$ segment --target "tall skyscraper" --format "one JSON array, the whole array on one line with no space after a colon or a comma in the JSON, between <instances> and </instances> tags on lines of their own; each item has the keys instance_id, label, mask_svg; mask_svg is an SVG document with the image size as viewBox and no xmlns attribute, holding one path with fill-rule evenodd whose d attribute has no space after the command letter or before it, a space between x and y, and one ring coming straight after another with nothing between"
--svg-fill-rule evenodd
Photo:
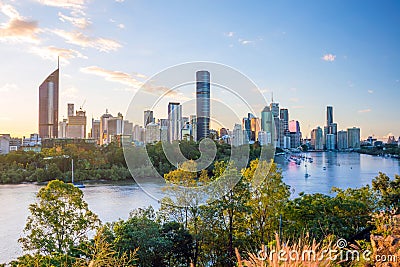
<instances>
[{"instance_id":1,"label":"tall skyscraper","mask_svg":"<svg viewBox=\"0 0 400 267\"><path fill-rule=\"evenodd\" d=\"M288 109L280 109L280 118L279 123L280 121L279 130L279 135L280 147L282 148L284 147L285 137L290 135L289 132L289 116Z\"/></svg>"},{"instance_id":2,"label":"tall skyscraper","mask_svg":"<svg viewBox=\"0 0 400 267\"><path fill-rule=\"evenodd\" d=\"M324 138L325 142L324 143L327 150L327 135L329 134L333 134L334 136L332 140L332 137L329 137L331 143L328 145L332 146L332 142L334 142L334 147L337 148L337 144L338 140L337 135L337 123L334 123L333 120L333 107L331 106L327 106L326 121L326 125L324 128Z\"/></svg>"},{"instance_id":3,"label":"tall skyscraper","mask_svg":"<svg viewBox=\"0 0 400 267\"><path fill-rule=\"evenodd\" d=\"M272 133L272 113L269 107L267 106L262 110L261 115L261 130L267 132Z\"/></svg>"},{"instance_id":4,"label":"tall skyscraper","mask_svg":"<svg viewBox=\"0 0 400 267\"><path fill-rule=\"evenodd\" d=\"M249 113L248 112L248 116L243 118L242 123L244 134L245 142L247 143L251 141L252 141L252 137L251 122L252 118L255 118L253 114Z\"/></svg>"},{"instance_id":5,"label":"tall skyscraper","mask_svg":"<svg viewBox=\"0 0 400 267\"><path fill-rule=\"evenodd\" d=\"M301 139L302 137L300 127L300 123L297 121L293 120L289 122L290 140L291 149L292 148L298 148L301 144Z\"/></svg>"},{"instance_id":6,"label":"tall skyscraper","mask_svg":"<svg viewBox=\"0 0 400 267\"><path fill-rule=\"evenodd\" d=\"M261 126L260 119L255 117L250 119L252 120L250 121L251 125L251 140L253 141L257 141L258 139L258 134L261 129Z\"/></svg>"},{"instance_id":7,"label":"tall skyscraper","mask_svg":"<svg viewBox=\"0 0 400 267\"><path fill-rule=\"evenodd\" d=\"M39 136L42 138L58 138L58 122L59 88L59 65L56 70L47 77L39 87Z\"/></svg>"},{"instance_id":8,"label":"tall skyscraper","mask_svg":"<svg viewBox=\"0 0 400 267\"><path fill-rule=\"evenodd\" d=\"M175 140L181 140L182 119L182 106L178 103L170 102L168 105L168 140L171 142Z\"/></svg>"},{"instance_id":9,"label":"tall skyscraper","mask_svg":"<svg viewBox=\"0 0 400 267\"><path fill-rule=\"evenodd\" d=\"M270 109L272 113L275 127L275 130L273 134L272 135L274 140L273 141L275 147L281 146L280 145L280 138L279 140L280 132L280 128L279 107L279 103L275 103L273 99L273 94L272 97L272 101L270 105Z\"/></svg>"},{"instance_id":10,"label":"tall skyscraper","mask_svg":"<svg viewBox=\"0 0 400 267\"><path fill-rule=\"evenodd\" d=\"M197 140L199 141L204 138L208 138L210 131L210 73L207 71L196 71L196 94L197 128Z\"/></svg>"},{"instance_id":11,"label":"tall skyscraper","mask_svg":"<svg viewBox=\"0 0 400 267\"><path fill-rule=\"evenodd\" d=\"M333 107L331 106L327 106L327 122L326 126L330 127L329 126L333 123Z\"/></svg>"},{"instance_id":12,"label":"tall skyscraper","mask_svg":"<svg viewBox=\"0 0 400 267\"><path fill-rule=\"evenodd\" d=\"M153 122L154 122L153 113L154 112L150 110L146 110L145 112L144 110L144 127L148 126L146 125Z\"/></svg>"}]
</instances>

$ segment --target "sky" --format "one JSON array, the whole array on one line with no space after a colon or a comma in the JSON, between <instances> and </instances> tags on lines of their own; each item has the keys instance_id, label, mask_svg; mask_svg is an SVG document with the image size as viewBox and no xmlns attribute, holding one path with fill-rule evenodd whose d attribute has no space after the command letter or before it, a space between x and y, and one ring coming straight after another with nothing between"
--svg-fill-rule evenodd
<instances>
[{"instance_id":1,"label":"sky","mask_svg":"<svg viewBox=\"0 0 400 267\"><path fill-rule=\"evenodd\" d=\"M115 116L118 112L125 114L131 101L141 86L162 70L181 63L196 61L209 61L227 65L239 71L251 79L270 103L272 91L275 102L279 102L281 107L289 109L290 120L300 120L303 136L308 137L313 128L325 125L326 105L334 106L334 121L338 123L339 130L355 126L360 127L363 139L371 135L385 141L388 135L400 136L400 101L400 1L191 1L87 0L0 0L0 132L22 137L38 131L38 87L57 66L57 56L61 56L60 79L60 120L67 115L67 103L74 103L78 109L84 102L83 109L87 111L88 119L100 117L107 110ZM156 119L166 117L166 106L154 111ZM194 97L192 93L186 96L186 100ZM234 125L225 125L232 130Z\"/></svg>"}]
</instances>

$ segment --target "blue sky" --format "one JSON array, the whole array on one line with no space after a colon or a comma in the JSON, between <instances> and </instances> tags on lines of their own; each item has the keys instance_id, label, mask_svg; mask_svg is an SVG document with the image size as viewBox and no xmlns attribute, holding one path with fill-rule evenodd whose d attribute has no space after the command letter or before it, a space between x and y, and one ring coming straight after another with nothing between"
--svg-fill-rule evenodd
<instances>
[{"instance_id":1,"label":"blue sky","mask_svg":"<svg viewBox=\"0 0 400 267\"><path fill-rule=\"evenodd\" d=\"M354 126L361 127L363 138L373 134L381 139L389 135L400 136L399 104L400 73L400 3L396 1L179 1L88 0L0 0L0 132L21 136L37 131L38 87L45 77L55 69L57 54L61 55L60 119L66 115L66 103L73 102L79 107L86 98L85 108L88 116L98 118L108 108L113 115L119 112L125 113L136 90L149 77L170 66L191 61L211 61L229 65L245 74L255 82L269 101L273 90L275 99L283 107L289 108L290 119L300 120L304 137L313 127L324 125L326 105L334 105L334 119L342 130ZM167 114L156 111L156 117L163 117Z\"/></svg>"}]
</instances>

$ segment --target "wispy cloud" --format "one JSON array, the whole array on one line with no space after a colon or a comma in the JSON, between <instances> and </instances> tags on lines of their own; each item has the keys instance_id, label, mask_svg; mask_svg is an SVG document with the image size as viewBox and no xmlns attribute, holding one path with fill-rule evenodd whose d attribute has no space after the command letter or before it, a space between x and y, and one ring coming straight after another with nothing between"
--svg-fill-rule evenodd
<instances>
[{"instance_id":1,"label":"wispy cloud","mask_svg":"<svg viewBox=\"0 0 400 267\"><path fill-rule=\"evenodd\" d=\"M69 9L83 9L88 1L89 0L35 0L38 2L43 5L49 6L62 8Z\"/></svg>"},{"instance_id":2,"label":"wispy cloud","mask_svg":"<svg viewBox=\"0 0 400 267\"><path fill-rule=\"evenodd\" d=\"M330 54L325 54L324 56L323 54L322 60L329 62L331 62L335 61L336 57L336 55Z\"/></svg>"},{"instance_id":3,"label":"wispy cloud","mask_svg":"<svg viewBox=\"0 0 400 267\"><path fill-rule=\"evenodd\" d=\"M232 32L227 32L223 34L228 37L232 37L236 34L235 33L231 31Z\"/></svg>"},{"instance_id":4,"label":"wispy cloud","mask_svg":"<svg viewBox=\"0 0 400 267\"><path fill-rule=\"evenodd\" d=\"M51 60L55 61L59 55L61 61L64 63L68 64L69 63L69 59L78 58L86 58L84 59L88 58L78 51L71 49L62 48L58 48L53 46L49 46L45 47L34 47L30 49L30 52L39 56L44 59Z\"/></svg>"},{"instance_id":5,"label":"wispy cloud","mask_svg":"<svg viewBox=\"0 0 400 267\"><path fill-rule=\"evenodd\" d=\"M159 95L165 94L169 96L179 96L178 92L170 90L171 89L164 86L154 85L149 82L144 83L138 80L146 76L142 74L135 73L131 75L125 72L109 70L96 66L88 66L90 67L81 68L81 72L89 74L96 75L102 77L106 80L111 82L115 82L132 87L133 89L132 91L138 90L140 88L148 93ZM126 88L125 91L129 91Z\"/></svg>"},{"instance_id":6,"label":"wispy cloud","mask_svg":"<svg viewBox=\"0 0 400 267\"><path fill-rule=\"evenodd\" d=\"M364 109L362 110L358 110L358 113L362 113L360 114L364 113L368 113L372 111L371 109Z\"/></svg>"},{"instance_id":7,"label":"wispy cloud","mask_svg":"<svg viewBox=\"0 0 400 267\"><path fill-rule=\"evenodd\" d=\"M251 40L239 39L238 38L239 43L243 45L246 45L254 43L255 42Z\"/></svg>"},{"instance_id":8,"label":"wispy cloud","mask_svg":"<svg viewBox=\"0 0 400 267\"><path fill-rule=\"evenodd\" d=\"M133 87L137 89L141 87L143 83L127 73L119 71L107 70L103 68L96 66L88 66L90 67L81 68L81 71L84 73L96 75L105 78L105 80L113 82L117 82L126 85Z\"/></svg>"},{"instance_id":9,"label":"wispy cloud","mask_svg":"<svg viewBox=\"0 0 400 267\"><path fill-rule=\"evenodd\" d=\"M72 14L76 14L78 12L72 12L71 15L73 16L69 16L65 15L61 12L59 12L58 15L60 20L64 22L68 22L72 24L74 26L81 29L87 28L91 23L91 22L88 18L81 16L72 15Z\"/></svg>"},{"instance_id":10,"label":"wispy cloud","mask_svg":"<svg viewBox=\"0 0 400 267\"><path fill-rule=\"evenodd\" d=\"M117 28L124 29L125 27L125 25L121 23L117 25L119 27Z\"/></svg>"},{"instance_id":11,"label":"wispy cloud","mask_svg":"<svg viewBox=\"0 0 400 267\"><path fill-rule=\"evenodd\" d=\"M121 3L125 1L126 0L115 0L115 2Z\"/></svg>"},{"instance_id":12,"label":"wispy cloud","mask_svg":"<svg viewBox=\"0 0 400 267\"><path fill-rule=\"evenodd\" d=\"M1 24L0 29L0 41L20 42L39 43L40 41L38 35L42 30L38 26L38 21L29 20L21 16L17 10L13 6L0 2L0 12L7 16L10 19L5 23Z\"/></svg>"},{"instance_id":13,"label":"wispy cloud","mask_svg":"<svg viewBox=\"0 0 400 267\"><path fill-rule=\"evenodd\" d=\"M18 90L18 86L16 84L8 83L0 87L0 92L4 93L5 92L9 92L16 91Z\"/></svg>"},{"instance_id":14,"label":"wispy cloud","mask_svg":"<svg viewBox=\"0 0 400 267\"><path fill-rule=\"evenodd\" d=\"M373 90L369 90L367 91L369 94L373 94L375 92Z\"/></svg>"},{"instance_id":15,"label":"wispy cloud","mask_svg":"<svg viewBox=\"0 0 400 267\"><path fill-rule=\"evenodd\" d=\"M76 31L69 32L61 29L57 29L52 31L52 32L61 37L65 39L67 43L77 45L85 48L89 47L94 48L100 51L105 52L115 51L122 47L120 43L114 40L106 38L92 37L83 34L83 33Z\"/></svg>"},{"instance_id":16,"label":"wispy cloud","mask_svg":"<svg viewBox=\"0 0 400 267\"><path fill-rule=\"evenodd\" d=\"M290 98L289 101L292 102L297 102L300 100L297 98Z\"/></svg>"}]
</instances>

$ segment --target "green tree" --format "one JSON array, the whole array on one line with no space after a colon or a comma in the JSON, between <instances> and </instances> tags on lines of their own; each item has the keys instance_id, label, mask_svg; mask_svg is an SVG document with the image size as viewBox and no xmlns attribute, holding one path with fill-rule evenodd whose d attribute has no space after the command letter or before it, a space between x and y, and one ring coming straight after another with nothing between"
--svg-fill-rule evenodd
<instances>
[{"instance_id":1,"label":"green tree","mask_svg":"<svg viewBox=\"0 0 400 267\"><path fill-rule=\"evenodd\" d=\"M99 223L98 217L88 209L88 205L83 199L83 192L71 184L68 184L58 180L53 180L44 187L40 189L36 197L38 202L30 205L29 209L30 211L24 231L26 237L20 238L19 241L22 245L23 249L27 251L34 251L39 254L43 254L48 255L55 252L61 254L68 253L72 247L88 239L88 232L96 228Z\"/></svg>"},{"instance_id":2,"label":"green tree","mask_svg":"<svg viewBox=\"0 0 400 267\"><path fill-rule=\"evenodd\" d=\"M260 184L255 186L252 190L251 197L249 200L249 204L251 211L249 214L249 230L251 233L251 244L265 244L266 241L274 239L274 234L279 232L279 221L281 216L284 212L284 208L289 200L290 194L289 186L282 181L282 175L281 171L277 169L277 164L270 162L260 161L258 159L251 162L249 167L244 170L243 175L248 180L260 181Z\"/></svg>"},{"instance_id":3,"label":"green tree","mask_svg":"<svg viewBox=\"0 0 400 267\"><path fill-rule=\"evenodd\" d=\"M379 172L379 174L372 182L372 187L379 199L379 207L385 211L389 211L396 210L398 214L400 211L400 175L395 175L395 177L392 181L386 174Z\"/></svg>"}]
</instances>

